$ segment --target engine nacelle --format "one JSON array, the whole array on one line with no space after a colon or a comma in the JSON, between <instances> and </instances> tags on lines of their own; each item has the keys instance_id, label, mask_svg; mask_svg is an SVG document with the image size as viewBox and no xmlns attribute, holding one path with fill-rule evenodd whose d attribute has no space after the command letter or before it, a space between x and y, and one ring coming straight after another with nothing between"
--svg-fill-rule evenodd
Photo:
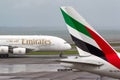
<instances>
[{"instance_id":1,"label":"engine nacelle","mask_svg":"<svg viewBox=\"0 0 120 80\"><path fill-rule=\"evenodd\" d=\"M7 46L0 46L0 54L8 54L9 52L9 47Z\"/></svg>"},{"instance_id":2,"label":"engine nacelle","mask_svg":"<svg viewBox=\"0 0 120 80\"><path fill-rule=\"evenodd\" d=\"M27 49L25 48L13 48L13 54L26 54L27 53Z\"/></svg>"}]
</instances>

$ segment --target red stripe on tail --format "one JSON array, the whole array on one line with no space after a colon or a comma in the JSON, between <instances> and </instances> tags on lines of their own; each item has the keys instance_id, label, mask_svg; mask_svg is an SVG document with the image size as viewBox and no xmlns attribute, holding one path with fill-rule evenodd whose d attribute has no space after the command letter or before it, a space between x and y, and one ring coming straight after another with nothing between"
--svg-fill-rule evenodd
<instances>
[{"instance_id":1,"label":"red stripe on tail","mask_svg":"<svg viewBox=\"0 0 120 80\"><path fill-rule=\"evenodd\" d=\"M103 51L108 62L115 66L116 67L120 69L120 59L117 54L115 50L101 37L93 31L90 29L86 27L86 28L89 32L93 38L102 50Z\"/></svg>"}]
</instances>

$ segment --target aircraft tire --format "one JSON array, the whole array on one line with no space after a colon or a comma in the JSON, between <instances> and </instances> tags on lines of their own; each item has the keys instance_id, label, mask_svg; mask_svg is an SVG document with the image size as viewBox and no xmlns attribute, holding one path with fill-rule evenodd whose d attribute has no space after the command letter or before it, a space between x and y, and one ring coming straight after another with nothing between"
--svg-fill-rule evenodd
<instances>
[{"instance_id":1,"label":"aircraft tire","mask_svg":"<svg viewBox=\"0 0 120 80\"><path fill-rule=\"evenodd\" d=\"M10 56L7 54L0 54L0 58L8 58Z\"/></svg>"}]
</instances>

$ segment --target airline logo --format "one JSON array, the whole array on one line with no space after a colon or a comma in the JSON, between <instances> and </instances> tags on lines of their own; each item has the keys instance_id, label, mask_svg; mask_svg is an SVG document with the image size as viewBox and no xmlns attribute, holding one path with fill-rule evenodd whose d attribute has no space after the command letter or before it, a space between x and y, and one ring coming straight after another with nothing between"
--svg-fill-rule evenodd
<instances>
[{"instance_id":1,"label":"airline logo","mask_svg":"<svg viewBox=\"0 0 120 80\"><path fill-rule=\"evenodd\" d=\"M34 45L32 44L37 45L51 45L51 41L50 40L42 39L22 39L22 44L25 45Z\"/></svg>"},{"instance_id":2,"label":"airline logo","mask_svg":"<svg viewBox=\"0 0 120 80\"><path fill-rule=\"evenodd\" d=\"M107 61L116 67L120 69L120 59L117 54L115 50L99 35L90 25L85 22L85 19L84 21L80 15L78 15L78 13L71 7L62 7L61 10L62 13L66 23L71 36L77 47L81 49L82 51L90 53L99 57ZM75 14L77 15L74 15Z\"/></svg>"},{"instance_id":3,"label":"airline logo","mask_svg":"<svg viewBox=\"0 0 120 80\"><path fill-rule=\"evenodd\" d=\"M52 44L51 40L45 39L15 39L13 40L8 40L5 42L13 43L17 43L15 44L20 43L23 45L51 45Z\"/></svg>"}]
</instances>

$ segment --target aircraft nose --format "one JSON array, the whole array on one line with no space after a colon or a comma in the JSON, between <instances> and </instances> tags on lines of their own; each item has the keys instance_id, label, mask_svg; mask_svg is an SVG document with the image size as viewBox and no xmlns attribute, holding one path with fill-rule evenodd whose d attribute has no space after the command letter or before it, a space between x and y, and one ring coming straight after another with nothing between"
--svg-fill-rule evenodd
<instances>
[{"instance_id":1,"label":"aircraft nose","mask_svg":"<svg viewBox=\"0 0 120 80\"><path fill-rule=\"evenodd\" d=\"M66 44L66 49L68 50L72 48L70 44Z\"/></svg>"}]
</instances>

